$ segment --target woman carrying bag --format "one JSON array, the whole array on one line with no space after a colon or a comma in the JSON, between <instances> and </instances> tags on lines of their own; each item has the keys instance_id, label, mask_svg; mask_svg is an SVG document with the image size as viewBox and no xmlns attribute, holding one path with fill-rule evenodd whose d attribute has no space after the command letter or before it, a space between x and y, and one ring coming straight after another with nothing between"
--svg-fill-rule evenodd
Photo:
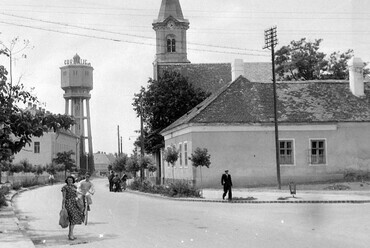
<instances>
[{"instance_id":1,"label":"woman carrying bag","mask_svg":"<svg viewBox=\"0 0 370 248\"><path fill-rule=\"evenodd\" d=\"M77 201L77 187L74 185L75 181L74 177L70 176L68 176L65 181L66 185L63 186L61 190L63 195L62 208L61 214L66 211L68 214L69 228L69 232L68 236L69 240L73 240L77 238L74 237L73 230L74 232L74 226L77 225L82 224L84 220L84 215L83 213L78 206Z\"/></svg>"}]
</instances>

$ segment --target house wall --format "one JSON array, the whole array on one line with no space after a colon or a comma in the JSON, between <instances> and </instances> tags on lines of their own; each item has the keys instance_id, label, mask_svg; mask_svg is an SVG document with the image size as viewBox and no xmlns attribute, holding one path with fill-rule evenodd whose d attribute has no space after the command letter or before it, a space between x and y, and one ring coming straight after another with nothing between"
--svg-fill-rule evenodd
<instances>
[{"instance_id":1,"label":"house wall","mask_svg":"<svg viewBox=\"0 0 370 248\"><path fill-rule=\"evenodd\" d=\"M369 123L340 123L324 125L279 126L279 140L292 140L294 148L294 165L281 165L281 181L284 185L290 182L303 183L342 179L345 174L346 170L353 170L370 171L370 140ZM166 146L175 143L177 147L180 142L188 141L189 147L189 155L196 147L207 148L211 158L211 168L202 168L202 187L220 187L220 178L226 168L232 176L234 187L242 187L262 185L272 185L277 184L277 175L274 130L273 126L261 126L252 128L218 127L207 127L202 130L183 131L166 140ZM321 139L325 140L326 164L314 165L310 161L310 139ZM187 168L179 166L178 160L174 169L175 179L195 179L197 185L200 185L200 168L194 169L190 164ZM165 177L172 177L172 167L165 166Z\"/></svg>"},{"instance_id":2,"label":"house wall","mask_svg":"<svg viewBox=\"0 0 370 248\"><path fill-rule=\"evenodd\" d=\"M19 153L15 154L14 158L13 163L17 163L22 160L26 159L33 165L40 165L44 166L52 162L52 159L55 158L57 153L67 151L73 150L76 154L76 143L77 141L75 137L62 133L57 134L53 132L49 132L40 137L33 137L30 145L26 145ZM40 153L35 153L34 146L35 142L40 142ZM71 157L76 160L76 157Z\"/></svg>"}]
</instances>

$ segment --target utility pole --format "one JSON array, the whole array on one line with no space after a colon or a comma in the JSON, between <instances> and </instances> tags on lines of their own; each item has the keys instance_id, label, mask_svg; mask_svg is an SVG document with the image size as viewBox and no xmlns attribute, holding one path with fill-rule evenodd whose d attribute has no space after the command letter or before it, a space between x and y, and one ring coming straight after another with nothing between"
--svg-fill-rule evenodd
<instances>
[{"instance_id":1,"label":"utility pole","mask_svg":"<svg viewBox=\"0 0 370 248\"><path fill-rule=\"evenodd\" d=\"M120 138L119 125L117 125L117 130L118 144L118 152L117 156L120 157Z\"/></svg>"},{"instance_id":2,"label":"utility pole","mask_svg":"<svg viewBox=\"0 0 370 248\"><path fill-rule=\"evenodd\" d=\"M123 150L122 147L123 149L122 140L122 136L120 136L120 154L123 154Z\"/></svg>"},{"instance_id":3,"label":"utility pole","mask_svg":"<svg viewBox=\"0 0 370 248\"><path fill-rule=\"evenodd\" d=\"M141 124L140 130L141 134L140 138L141 152L141 159L143 159L144 155L144 144L143 127L143 112L142 101L142 97L141 95L140 104L140 126ZM144 179L144 169L142 168L140 168L140 175L141 179Z\"/></svg>"},{"instance_id":4,"label":"utility pole","mask_svg":"<svg viewBox=\"0 0 370 248\"><path fill-rule=\"evenodd\" d=\"M278 189L281 189L280 167L279 141L278 128L277 106L276 80L275 77L275 57L274 48L277 44L277 37L276 26L265 30L265 44L264 49L271 49L272 69L273 86L274 104L274 113L275 135L275 139L276 159L277 179L278 185Z\"/></svg>"}]
</instances>

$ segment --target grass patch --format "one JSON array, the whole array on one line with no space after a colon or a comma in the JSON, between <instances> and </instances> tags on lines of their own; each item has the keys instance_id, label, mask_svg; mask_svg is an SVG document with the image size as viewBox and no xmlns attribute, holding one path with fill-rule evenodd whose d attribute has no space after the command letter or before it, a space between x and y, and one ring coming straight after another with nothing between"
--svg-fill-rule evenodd
<instances>
[{"instance_id":1,"label":"grass patch","mask_svg":"<svg viewBox=\"0 0 370 248\"><path fill-rule=\"evenodd\" d=\"M241 200L245 200L250 201L257 200L257 198L253 197L233 197L232 200L237 200L235 201Z\"/></svg>"},{"instance_id":2,"label":"grass patch","mask_svg":"<svg viewBox=\"0 0 370 248\"><path fill-rule=\"evenodd\" d=\"M331 185L324 188L324 190L340 190L338 191L345 190L349 190L352 188L350 187L345 185L339 184L333 184L335 185Z\"/></svg>"}]
</instances>

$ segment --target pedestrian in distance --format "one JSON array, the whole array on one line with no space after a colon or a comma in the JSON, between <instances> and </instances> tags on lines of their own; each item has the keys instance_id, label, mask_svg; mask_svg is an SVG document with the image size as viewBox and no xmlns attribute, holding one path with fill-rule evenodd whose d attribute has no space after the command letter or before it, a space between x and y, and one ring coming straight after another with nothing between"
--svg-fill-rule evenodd
<instances>
[{"instance_id":1,"label":"pedestrian in distance","mask_svg":"<svg viewBox=\"0 0 370 248\"><path fill-rule=\"evenodd\" d=\"M126 190L127 184L127 176L128 175L124 174L123 175L121 178L122 189L125 190Z\"/></svg>"},{"instance_id":2,"label":"pedestrian in distance","mask_svg":"<svg viewBox=\"0 0 370 248\"><path fill-rule=\"evenodd\" d=\"M231 175L227 173L230 171L226 170L225 169L225 173L222 175L221 180L221 185L223 185L224 189L223 198L224 200L226 195L228 192L228 200L232 200L232 182Z\"/></svg>"},{"instance_id":3,"label":"pedestrian in distance","mask_svg":"<svg viewBox=\"0 0 370 248\"><path fill-rule=\"evenodd\" d=\"M109 185L109 191L112 192L113 190L113 184L114 172L112 171L110 171L110 173L108 177Z\"/></svg>"},{"instance_id":4,"label":"pedestrian in distance","mask_svg":"<svg viewBox=\"0 0 370 248\"><path fill-rule=\"evenodd\" d=\"M77 188L75 184L74 186L75 181L74 177L70 176L68 176L65 181L66 185L63 186L61 190L62 192L63 197L62 204L62 209L66 209L68 214L69 226L68 240L72 240L76 239L74 235L74 229L75 225L79 225L83 223L84 219L84 215L83 211L81 211L77 204Z\"/></svg>"},{"instance_id":5,"label":"pedestrian in distance","mask_svg":"<svg viewBox=\"0 0 370 248\"><path fill-rule=\"evenodd\" d=\"M112 181L113 181L113 190L114 192L118 192L122 191L121 188L121 181L118 175L119 174L115 174L115 175Z\"/></svg>"},{"instance_id":6,"label":"pedestrian in distance","mask_svg":"<svg viewBox=\"0 0 370 248\"><path fill-rule=\"evenodd\" d=\"M49 177L49 184L53 185L55 179L53 174L50 174Z\"/></svg>"}]
</instances>

